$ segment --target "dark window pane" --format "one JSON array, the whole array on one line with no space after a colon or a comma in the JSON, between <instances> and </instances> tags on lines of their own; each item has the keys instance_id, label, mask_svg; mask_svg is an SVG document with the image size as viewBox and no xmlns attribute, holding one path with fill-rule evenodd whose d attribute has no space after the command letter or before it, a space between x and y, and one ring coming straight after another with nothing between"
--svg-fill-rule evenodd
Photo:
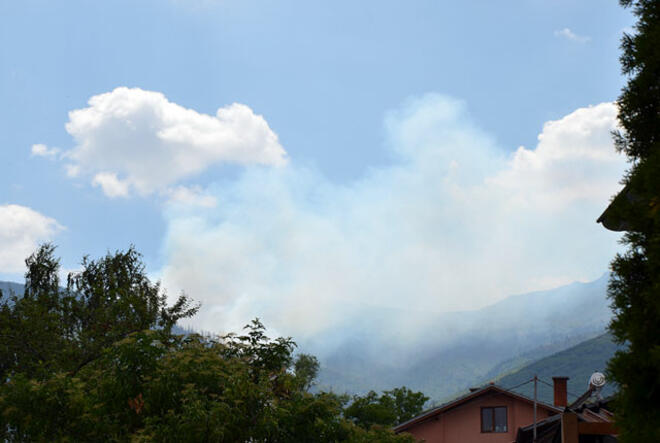
<instances>
[{"instance_id":1,"label":"dark window pane","mask_svg":"<svg viewBox=\"0 0 660 443\"><path fill-rule=\"evenodd\" d=\"M493 430L493 412L492 408L484 408L481 410L482 416L482 432L492 432Z\"/></svg>"},{"instance_id":2,"label":"dark window pane","mask_svg":"<svg viewBox=\"0 0 660 443\"><path fill-rule=\"evenodd\" d=\"M507 432L507 411L506 407L498 407L494 409L494 432Z\"/></svg>"}]
</instances>

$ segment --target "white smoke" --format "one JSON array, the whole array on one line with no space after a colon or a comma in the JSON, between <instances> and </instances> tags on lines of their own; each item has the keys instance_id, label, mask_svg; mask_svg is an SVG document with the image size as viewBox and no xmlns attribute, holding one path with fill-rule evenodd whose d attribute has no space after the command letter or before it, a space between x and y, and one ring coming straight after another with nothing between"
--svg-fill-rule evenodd
<instances>
[{"instance_id":1,"label":"white smoke","mask_svg":"<svg viewBox=\"0 0 660 443\"><path fill-rule=\"evenodd\" d=\"M181 288L204 305L193 322L196 328L218 332L237 329L258 315L275 332L302 338L331 331L348 319L368 319L374 309L390 308L420 315L401 320L411 335L427 313L483 307L510 294L553 287L576 280L592 280L602 275L617 248L617 237L594 222L618 187L626 163L613 149L609 132L615 127L616 107L611 102L579 109L559 120L545 123L536 148L520 148L512 155L470 121L463 103L441 95L431 94L409 102L385 117L388 145L396 159L392 165L369 169L361 179L347 184L335 184L314 169L292 163L283 168L247 168L236 182L217 184L204 190L217 203L214 207L170 208L167 213L168 229L164 249L167 264L162 271L164 283L173 294ZM395 325L381 325L384 331Z\"/></svg>"}]
</instances>

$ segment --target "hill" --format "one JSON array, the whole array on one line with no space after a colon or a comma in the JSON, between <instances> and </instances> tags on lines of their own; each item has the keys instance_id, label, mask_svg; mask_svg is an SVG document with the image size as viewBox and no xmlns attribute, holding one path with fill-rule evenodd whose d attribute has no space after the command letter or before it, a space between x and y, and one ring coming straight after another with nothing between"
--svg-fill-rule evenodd
<instances>
[{"instance_id":1,"label":"hill","mask_svg":"<svg viewBox=\"0 0 660 443\"><path fill-rule=\"evenodd\" d=\"M535 374L544 381L552 385L552 376L569 376L568 386L569 401L574 400L587 389L589 378L594 371L604 372L607 362L621 346L614 343L611 335L606 333L565 350L548 356L502 376L497 379L497 384L504 387L512 387L532 378ZM553 398L552 387L539 382L538 387L538 399L552 404ZM533 395L533 386L531 383L514 390L530 397ZM602 392L604 396L612 394L617 387L613 384L608 382Z\"/></svg>"},{"instance_id":2,"label":"hill","mask_svg":"<svg viewBox=\"0 0 660 443\"><path fill-rule=\"evenodd\" d=\"M301 343L301 348L319 356L322 366L319 378L319 388L352 393L362 393L368 389L382 390L404 385L424 392L437 402L447 399L487 378L496 376L603 334L611 316L606 292L608 277L607 273L597 280L587 283L575 283L554 289L509 297L498 303L478 310L425 315L414 311L374 310L370 319L347 319L345 330L339 331L335 337L321 337ZM402 335L405 330L401 325L406 319L419 320L416 337L397 341L395 335L400 330ZM329 350L325 350L323 340L333 340L340 343Z\"/></svg>"},{"instance_id":3,"label":"hill","mask_svg":"<svg viewBox=\"0 0 660 443\"><path fill-rule=\"evenodd\" d=\"M24 290L24 285L12 282L4 281L0 281L0 291L2 291L5 296L7 296L12 292L16 293L17 294L22 294Z\"/></svg>"},{"instance_id":4,"label":"hill","mask_svg":"<svg viewBox=\"0 0 660 443\"><path fill-rule=\"evenodd\" d=\"M543 364L554 363L559 352L580 344L585 346L596 336L596 349L580 348L584 358L593 354L594 361L586 359L582 373L574 370L561 374L562 366L552 366L549 373L538 370L538 374L549 380L552 375L570 375L569 390L579 394L593 370L604 369L604 363L614 350L597 347L603 344L603 333L611 315L606 294L608 274L597 280L587 283L575 283L551 290L513 296L479 310L436 314L378 308L374 308L369 318L356 319L347 316L345 326L335 334L298 340L301 350L318 356L322 364L316 389L329 389L343 393L363 393L371 389L379 391L404 385L424 392L436 401L442 401L486 380L499 379L503 386L512 386L525 379L529 371L523 370L548 358ZM22 294L23 284L0 281L0 288L6 295L10 290ZM411 329L416 331L415 335L408 334ZM569 354L565 358L578 358Z\"/></svg>"}]
</instances>

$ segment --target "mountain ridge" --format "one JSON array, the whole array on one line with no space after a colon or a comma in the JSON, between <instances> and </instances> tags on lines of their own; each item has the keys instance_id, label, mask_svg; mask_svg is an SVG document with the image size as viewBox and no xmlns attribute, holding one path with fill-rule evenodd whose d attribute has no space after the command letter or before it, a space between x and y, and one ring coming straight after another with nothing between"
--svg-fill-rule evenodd
<instances>
[{"instance_id":1,"label":"mountain ridge","mask_svg":"<svg viewBox=\"0 0 660 443\"><path fill-rule=\"evenodd\" d=\"M375 307L371 318L358 322L349 317L343 327L343 335L325 336L299 341L299 349L319 356L321 367L316 388L345 393L363 393L372 389L378 391L404 385L412 389L423 391L435 401L442 401L486 379L497 379L551 355L601 335L609 322L611 313L606 295L608 273L598 279L587 283L576 282L553 289L513 295L478 310L430 314L414 339L394 341L388 339L397 334L397 326L408 320L413 324L420 311L413 308L408 311ZM11 291L21 294L24 286L15 282L0 281L0 288L6 297ZM384 327L390 327L389 335L378 334ZM327 343L333 341L335 345L328 347Z\"/></svg>"},{"instance_id":2,"label":"mountain ridge","mask_svg":"<svg viewBox=\"0 0 660 443\"><path fill-rule=\"evenodd\" d=\"M553 391L551 385L553 376L569 376L568 384L569 402L574 400L585 392L588 387L589 377L595 372L606 372L607 361L619 350L623 350L625 346L617 344L610 333L605 333L561 351L545 357L512 371L502 374L496 379L496 383L506 388L520 384L536 375L546 383L539 383L537 393L539 400L549 403L553 402ZM513 390L529 397L533 397L533 385L529 383ZM605 397L611 395L616 391L616 385L610 382L606 384L600 393Z\"/></svg>"},{"instance_id":3,"label":"mountain ridge","mask_svg":"<svg viewBox=\"0 0 660 443\"><path fill-rule=\"evenodd\" d=\"M415 343L401 345L393 342L378 343L378 337L369 326L351 329L343 345L337 347L331 352L320 356L321 366L318 388L351 393L363 393L368 389L383 390L403 385L415 390L421 390L438 402L447 399L486 378L565 349L603 333L612 316L606 294L608 273L598 279L585 283L577 282L550 290L514 295L478 310L447 313L436 315L429 328L422 329ZM390 323L384 314L378 321L385 324L396 324L396 317ZM507 368L505 364L518 357L519 362ZM314 349L314 344L304 343L303 349Z\"/></svg>"}]
</instances>

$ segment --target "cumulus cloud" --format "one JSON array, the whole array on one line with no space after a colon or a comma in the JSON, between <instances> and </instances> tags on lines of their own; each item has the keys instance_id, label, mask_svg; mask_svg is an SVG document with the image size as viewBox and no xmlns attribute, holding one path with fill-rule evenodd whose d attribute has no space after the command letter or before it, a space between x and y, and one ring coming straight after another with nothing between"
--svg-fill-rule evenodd
<instances>
[{"instance_id":1,"label":"cumulus cloud","mask_svg":"<svg viewBox=\"0 0 660 443\"><path fill-rule=\"evenodd\" d=\"M63 228L53 219L43 215L28 207L12 204L0 205L0 253L0 272L7 273L16 273L24 271L24 260L38 247L39 243L51 240L54 235Z\"/></svg>"},{"instance_id":2,"label":"cumulus cloud","mask_svg":"<svg viewBox=\"0 0 660 443\"><path fill-rule=\"evenodd\" d=\"M55 158L60 151L59 148L51 147L50 148L44 144L34 144L31 148L31 156L37 156L44 157Z\"/></svg>"},{"instance_id":3,"label":"cumulus cloud","mask_svg":"<svg viewBox=\"0 0 660 443\"><path fill-rule=\"evenodd\" d=\"M508 168L493 177L490 181L510 191L512 197L523 207L534 206L536 210L553 211L575 201L606 201L612 194L612 178L616 182L621 175L621 156L612 149L611 131L617 114L616 106L612 103L603 103L598 105L579 109L559 120L547 122L538 138L539 142L535 149L531 150L521 147L514 154ZM521 190L520 183L525 183L525 188Z\"/></svg>"},{"instance_id":4,"label":"cumulus cloud","mask_svg":"<svg viewBox=\"0 0 660 443\"><path fill-rule=\"evenodd\" d=\"M181 186L168 190L168 201L170 205L190 207L200 207L211 208L217 206L217 199L213 196L207 193L198 186L189 187Z\"/></svg>"},{"instance_id":5,"label":"cumulus cloud","mask_svg":"<svg viewBox=\"0 0 660 443\"><path fill-rule=\"evenodd\" d=\"M254 113L248 106L236 103L220 108L214 116L201 113L169 101L162 93L133 88L119 87L112 91L91 97L86 108L70 111L66 129L76 142L76 147L62 153L67 162L67 175L72 176L86 175L110 197L123 197L135 193L145 196L155 192L168 193L170 188L183 180L201 173L214 165L225 163L247 165L256 164L280 166L286 164L288 156L263 117Z\"/></svg>"},{"instance_id":6,"label":"cumulus cloud","mask_svg":"<svg viewBox=\"0 0 660 443\"><path fill-rule=\"evenodd\" d=\"M358 324L378 310L391 309L398 314L388 318L378 336L414 334L416 327L439 312L481 307L511 294L542 289L577 280L590 280L601 276L617 248L617 236L594 222L619 187L618 182L626 166L624 159L614 153L609 133L615 126L616 108L610 103L579 109L563 118L545 124L534 149L521 148L510 154L471 122L463 102L433 94L412 100L385 118L388 145L397 160L389 166L370 169L363 177L349 184L335 184L317 171L294 164L282 169L248 168L233 184L208 187L218 201L217 207L168 212L168 231L164 248L167 264L162 271L163 282L173 293L182 288L204 305L194 321L197 328L214 331L234 330L257 315L278 332L303 338L322 333L330 341L348 321ZM397 322L408 322L407 328L399 328Z\"/></svg>"},{"instance_id":7,"label":"cumulus cloud","mask_svg":"<svg viewBox=\"0 0 660 443\"><path fill-rule=\"evenodd\" d=\"M105 173L99 173L94 176L92 183L95 186L100 186L105 194L109 197L113 198L116 197L126 197L129 193L129 182L120 180L116 177L118 176L114 173L103 172Z\"/></svg>"},{"instance_id":8,"label":"cumulus cloud","mask_svg":"<svg viewBox=\"0 0 660 443\"><path fill-rule=\"evenodd\" d=\"M590 41L592 39L588 36L584 36L574 33L571 29L567 28L563 28L563 29L554 31L554 35L557 37L562 38L580 43L585 43Z\"/></svg>"}]
</instances>

